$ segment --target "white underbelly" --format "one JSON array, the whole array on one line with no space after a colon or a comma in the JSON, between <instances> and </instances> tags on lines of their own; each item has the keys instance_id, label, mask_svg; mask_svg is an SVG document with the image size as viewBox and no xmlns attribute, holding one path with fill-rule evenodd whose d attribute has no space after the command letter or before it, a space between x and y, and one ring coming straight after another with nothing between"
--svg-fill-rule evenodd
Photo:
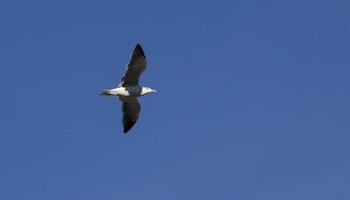
<instances>
[{"instance_id":1,"label":"white underbelly","mask_svg":"<svg viewBox=\"0 0 350 200\"><path fill-rule=\"evenodd\" d=\"M119 88L115 88L111 90L110 90L113 95L122 96L139 96L139 94L141 90L141 88L137 87L127 87L129 88L121 87L117 87Z\"/></svg>"}]
</instances>

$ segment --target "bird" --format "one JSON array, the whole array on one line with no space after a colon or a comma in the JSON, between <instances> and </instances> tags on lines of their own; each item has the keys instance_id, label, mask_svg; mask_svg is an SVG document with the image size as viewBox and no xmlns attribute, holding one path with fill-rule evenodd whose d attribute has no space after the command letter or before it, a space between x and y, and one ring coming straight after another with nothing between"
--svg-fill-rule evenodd
<instances>
[{"instance_id":1,"label":"bird","mask_svg":"<svg viewBox=\"0 0 350 200\"><path fill-rule=\"evenodd\" d=\"M142 73L146 68L147 62L146 57L142 48L140 44L137 44L133 51L125 72L119 84L116 88L110 89L104 89L100 94L104 96L117 96L122 104L122 109L123 117L122 121L123 125L123 131L125 134L134 126L138 119L141 110L141 106L137 98L151 93L156 93L156 90L149 87L142 87L139 83L139 79Z\"/></svg>"}]
</instances>

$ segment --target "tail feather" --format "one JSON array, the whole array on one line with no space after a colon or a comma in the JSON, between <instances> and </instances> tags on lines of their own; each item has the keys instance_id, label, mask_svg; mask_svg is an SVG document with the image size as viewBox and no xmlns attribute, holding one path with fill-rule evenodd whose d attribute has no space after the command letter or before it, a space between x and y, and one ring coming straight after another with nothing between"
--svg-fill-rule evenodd
<instances>
[{"instance_id":1,"label":"tail feather","mask_svg":"<svg viewBox=\"0 0 350 200\"><path fill-rule=\"evenodd\" d=\"M99 94L102 96L110 96L111 94L109 90L104 90Z\"/></svg>"}]
</instances>

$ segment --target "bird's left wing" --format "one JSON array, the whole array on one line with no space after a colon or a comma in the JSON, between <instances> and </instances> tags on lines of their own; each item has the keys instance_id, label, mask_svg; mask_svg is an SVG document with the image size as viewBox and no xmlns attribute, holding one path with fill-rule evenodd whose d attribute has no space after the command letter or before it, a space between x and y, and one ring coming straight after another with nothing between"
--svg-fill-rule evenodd
<instances>
[{"instance_id":1,"label":"bird's left wing","mask_svg":"<svg viewBox=\"0 0 350 200\"><path fill-rule=\"evenodd\" d=\"M124 133L127 133L134 125L137 122L141 108L141 106L137 99L137 97L131 97L119 96L119 98L122 102L123 121L123 125Z\"/></svg>"},{"instance_id":2,"label":"bird's left wing","mask_svg":"<svg viewBox=\"0 0 350 200\"><path fill-rule=\"evenodd\" d=\"M139 78L142 73L146 68L147 62L144 52L140 44L137 44L133 52L128 65L127 68L127 70L124 75L121 81L120 86L126 87L133 86L138 86L139 84Z\"/></svg>"}]
</instances>

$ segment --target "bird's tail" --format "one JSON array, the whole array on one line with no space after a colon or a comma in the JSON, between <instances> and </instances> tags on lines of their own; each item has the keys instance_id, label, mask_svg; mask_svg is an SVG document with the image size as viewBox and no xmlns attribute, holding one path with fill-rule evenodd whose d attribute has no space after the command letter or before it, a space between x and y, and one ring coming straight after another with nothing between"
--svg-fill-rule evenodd
<instances>
[{"instance_id":1,"label":"bird's tail","mask_svg":"<svg viewBox=\"0 0 350 200\"><path fill-rule=\"evenodd\" d=\"M111 94L109 90L101 90L103 91L99 94L102 96L110 96Z\"/></svg>"}]
</instances>

